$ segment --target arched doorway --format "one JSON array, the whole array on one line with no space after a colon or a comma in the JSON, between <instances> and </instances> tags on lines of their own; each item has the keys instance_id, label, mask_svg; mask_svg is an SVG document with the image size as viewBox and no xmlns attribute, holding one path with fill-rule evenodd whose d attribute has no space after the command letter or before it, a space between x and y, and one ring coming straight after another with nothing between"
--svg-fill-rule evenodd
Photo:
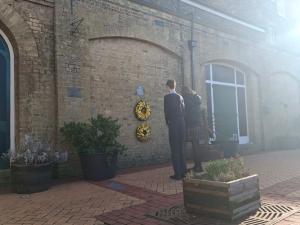
<instances>
[{"instance_id":1,"label":"arched doorway","mask_svg":"<svg viewBox=\"0 0 300 225\"><path fill-rule=\"evenodd\" d=\"M13 71L13 57L12 48L7 38L0 29L0 169L4 169L10 165L2 156L10 151L14 151L14 127L14 122L13 101L13 95L12 97L13 89L13 75L12 77Z\"/></svg>"},{"instance_id":2,"label":"arched doorway","mask_svg":"<svg viewBox=\"0 0 300 225\"><path fill-rule=\"evenodd\" d=\"M207 85L208 118L211 123L211 127L214 135L214 140L221 141L238 140L240 144L245 144L249 143L247 107L246 86L246 80L245 73L237 68L231 66L219 64L209 64L205 66L206 85Z\"/></svg>"}]
</instances>

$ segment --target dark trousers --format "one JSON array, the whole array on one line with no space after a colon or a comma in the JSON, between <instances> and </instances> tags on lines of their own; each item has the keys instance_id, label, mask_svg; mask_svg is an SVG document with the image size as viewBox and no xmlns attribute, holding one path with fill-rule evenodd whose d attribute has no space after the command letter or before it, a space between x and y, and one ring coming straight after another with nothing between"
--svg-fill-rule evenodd
<instances>
[{"instance_id":1,"label":"dark trousers","mask_svg":"<svg viewBox=\"0 0 300 225\"><path fill-rule=\"evenodd\" d=\"M171 151L171 155L174 172L175 176L180 177L185 174L187 169L184 154L184 148L185 130L185 126L184 119L179 119L170 123L169 126L169 139Z\"/></svg>"}]
</instances>

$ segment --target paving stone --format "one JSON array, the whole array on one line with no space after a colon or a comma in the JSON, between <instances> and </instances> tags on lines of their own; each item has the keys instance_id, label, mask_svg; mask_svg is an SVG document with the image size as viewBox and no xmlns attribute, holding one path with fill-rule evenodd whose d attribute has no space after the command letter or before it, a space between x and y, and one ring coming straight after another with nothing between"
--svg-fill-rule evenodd
<instances>
[{"instance_id":1,"label":"paving stone","mask_svg":"<svg viewBox=\"0 0 300 225\"><path fill-rule=\"evenodd\" d=\"M4 194L0 195L0 225L17 224L34 224L38 225L45 224L71 225L80 224L91 224L98 225L103 224L114 225L128 224L133 225L137 224L142 225L166 225L165 223L146 217L145 214L164 208L182 203L183 201L181 182L170 180L168 176L172 174L172 169L169 165L161 168L151 168L147 170L124 173L114 179L103 182L96 182L90 183L82 181L63 184L52 187L49 191L28 195ZM281 151L249 156L245 156L245 164L251 171L259 174L261 184L262 200L266 202L289 205L300 208L300 164L297 162L300 157L300 150L293 151ZM300 225L300 211L277 224L282 225Z\"/></svg>"},{"instance_id":2,"label":"paving stone","mask_svg":"<svg viewBox=\"0 0 300 225\"><path fill-rule=\"evenodd\" d=\"M28 195L24 195L8 194L0 196L0 224L2 225L10 223L16 224L32 223L30 224L66 224L70 225L77 224L102 224L94 218L97 215L117 209L143 203L145 201L139 199L124 195L120 193L100 187L94 185L86 182L81 181L79 182L70 183L52 187L49 191Z\"/></svg>"}]
</instances>

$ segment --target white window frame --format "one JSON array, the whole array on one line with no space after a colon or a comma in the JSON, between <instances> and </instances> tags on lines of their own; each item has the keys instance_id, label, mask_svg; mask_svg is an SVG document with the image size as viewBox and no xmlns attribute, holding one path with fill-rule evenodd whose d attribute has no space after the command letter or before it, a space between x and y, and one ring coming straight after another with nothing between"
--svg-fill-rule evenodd
<instances>
[{"instance_id":1,"label":"white window frame","mask_svg":"<svg viewBox=\"0 0 300 225\"><path fill-rule=\"evenodd\" d=\"M211 108L212 113L213 133L213 139L216 140L216 132L215 117L214 100L213 89L213 85L217 85L230 86L235 88L236 108L237 116L236 114L239 144L248 144L250 140L249 139L249 130L248 115L247 94L247 89L246 76L245 72L242 71L237 68L227 64L221 63L209 63L211 64L207 64L204 66L209 66L210 80L206 80L206 84L210 84L211 90L210 88L211 94L211 104L212 110ZM238 97L237 93L238 87L244 88L245 90L245 99L246 115L247 135L248 136L240 136L239 116L238 103ZM224 82L214 81L213 78L213 71L212 69L213 65L219 65L224 66L230 68L234 70L234 83ZM239 84L237 84L237 72L243 73L244 77L244 83L243 85Z\"/></svg>"},{"instance_id":2,"label":"white window frame","mask_svg":"<svg viewBox=\"0 0 300 225\"><path fill-rule=\"evenodd\" d=\"M8 47L10 56L10 147L9 152L12 154L16 153L15 152L15 86L14 81L15 83L14 76L14 53L13 48L9 39L1 29L0 30L0 35L5 41Z\"/></svg>"}]
</instances>

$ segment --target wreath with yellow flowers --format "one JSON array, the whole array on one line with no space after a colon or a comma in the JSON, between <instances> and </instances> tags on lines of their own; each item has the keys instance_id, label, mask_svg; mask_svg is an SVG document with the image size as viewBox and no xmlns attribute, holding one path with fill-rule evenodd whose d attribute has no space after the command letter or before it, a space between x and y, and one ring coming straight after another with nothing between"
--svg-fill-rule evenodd
<instances>
[{"instance_id":1,"label":"wreath with yellow flowers","mask_svg":"<svg viewBox=\"0 0 300 225\"><path fill-rule=\"evenodd\" d=\"M138 101L135 107L135 114L137 118L138 119L142 121L144 121L148 119L150 117L151 113L151 108L150 104L147 101L141 100L139 101Z\"/></svg>"},{"instance_id":2,"label":"wreath with yellow flowers","mask_svg":"<svg viewBox=\"0 0 300 225\"><path fill-rule=\"evenodd\" d=\"M144 123L140 125L139 125L136 130L136 135L138 140L142 142L144 142L148 140L149 140L149 139L151 135L151 128L148 124Z\"/></svg>"}]
</instances>

